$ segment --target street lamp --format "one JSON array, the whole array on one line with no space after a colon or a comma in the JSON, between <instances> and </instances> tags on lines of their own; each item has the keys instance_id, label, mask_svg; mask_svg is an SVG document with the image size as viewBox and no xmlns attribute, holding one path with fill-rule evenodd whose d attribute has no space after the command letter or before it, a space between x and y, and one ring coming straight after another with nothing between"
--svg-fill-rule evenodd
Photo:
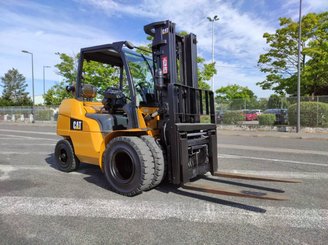
<instances>
[{"instance_id":1,"label":"street lamp","mask_svg":"<svg viewBox=\"0 0 328 245\"><path fill-rule=\"evenodd\" d=\"M213 18L209 17L206 18L211 22L212 22L212 63L214 63L214 22L219 20L218 16L216 14ZM214 93L214 76L213 74L212 81L212 90Z\"/></svg>"},{"instance_id":2,"label":"street lamp","mask_svg":"<svg viewBox=\"0 0 328 245\"><path fill-rule=\"evenodd\" d=\"M45 95L45 68L50 68L50 66L43 66L43 95Z\"/></svg>"},{"instance_id":3,"label":"street lamp","mask_svg":"<svg viewBox=\"0 0 328 245\"><path fill-rule=\"evenodd\" d=\"M25 50L22 50L23 53L26 53L31 55L32 71L32 102L33 100L32 109L33 121L32 121L34 124L34 107L35 103L34 88L34 68L33 57L33 53L30 52Z\"/></svg>"},{"instance_id":4,"label":"street lamp","mask_svg":"<svg viewBox=\"0 0 328 245\"><path fill-rule=\"evenodd\" d=\"M300 92L301 74L301 66L300 68L301 62L300 63L301 53L301 26L302 4L302 0L300 0L299 9L299 20L298 39L298 71L297 90L297 123L296 132L299 133L300 133L300 126L301 128L300 121L300 111L301 113L300 106Z\"/></svg>"}]
</instances>

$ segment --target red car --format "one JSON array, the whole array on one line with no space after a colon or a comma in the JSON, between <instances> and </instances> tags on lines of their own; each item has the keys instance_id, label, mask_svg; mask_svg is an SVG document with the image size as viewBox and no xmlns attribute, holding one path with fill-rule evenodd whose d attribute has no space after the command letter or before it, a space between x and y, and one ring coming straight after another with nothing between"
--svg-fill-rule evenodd
<instances>
[{"instance_id":1,"label":"red car","mask_svg":"<svg viewBox=\"0 0 328 245\"><path fill-rule=\"evenodd\" d=\"M250 121L257 120L257 115L256 111L246 111L244 112L245 116L245 120L247 121Z\"/></svg>"}]
</instances>

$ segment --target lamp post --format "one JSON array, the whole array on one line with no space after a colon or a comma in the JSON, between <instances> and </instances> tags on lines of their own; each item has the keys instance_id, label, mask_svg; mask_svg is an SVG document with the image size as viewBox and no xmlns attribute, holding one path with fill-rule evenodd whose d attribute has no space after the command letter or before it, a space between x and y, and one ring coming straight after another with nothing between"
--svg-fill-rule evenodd
<instances>
[{"instance_id":1,"label":"lamp post","mask_svg":"<svg viewBox=\"0 0 328 245\"><path fill-rule=\"evenodd\" d=\"M299 17L298 42L298 71L297 90L297 123L296 132L299 133L300 133L300 126L301 128L300 121L300 92L301 74L301 66L300 68L301 62L300 63L301 53L301 24L302 6L302 0L300 0L299 9Z\"/></svg>"},{"instance_id":2,"label":"lamp post","mask_svg":"<svg viewBox=\"0 0 328 245\"><path fill-rule=\"evenodd\" d=\"M23 53L26 53L31 55L32 71L32 111L33 119L32 123L34 123L34 108L35 102L34 87L34 66L33 57L33 53L25 50L22 50Z\"/></svg>"},{"instance_id":3,"label":"lamp post","mask_svg":"<svg viewBox=\"0 0 328 245\"><path fill-rule=\"evenodd\" d=\"M45 68L50 68L50 66L43 66L43 95L45 95Z\"/></svg>"},{"instance_id":4,"label":"lamp post","mask_svg":"<svg viewBox=\"0 0 328 245\"><path fill-rule=\"evenodd\" d=\"M214 63L214 22L219 20L218 16L216 14L213 18L209 17L206 18L212 23L212 63ZM212 81L212 90L214 93L214 76L213 74Z\"/></svg>"}]
</instances>

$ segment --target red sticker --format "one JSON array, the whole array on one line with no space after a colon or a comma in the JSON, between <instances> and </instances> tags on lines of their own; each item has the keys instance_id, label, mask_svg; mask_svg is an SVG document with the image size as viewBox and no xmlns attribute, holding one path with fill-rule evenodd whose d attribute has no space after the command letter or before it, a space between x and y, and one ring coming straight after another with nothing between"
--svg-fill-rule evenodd
<instances>
[{"instance_id":1,"label":"red sticker","mask_svg":"<svg viewBox=\"0 0 328 245\"><path fill-rule=\"evenodd\" d=\"M162 70L163 74L167 74L168 72L168 60L167 56L163 56L162 59Z\"/></svg>"}]
</instances>

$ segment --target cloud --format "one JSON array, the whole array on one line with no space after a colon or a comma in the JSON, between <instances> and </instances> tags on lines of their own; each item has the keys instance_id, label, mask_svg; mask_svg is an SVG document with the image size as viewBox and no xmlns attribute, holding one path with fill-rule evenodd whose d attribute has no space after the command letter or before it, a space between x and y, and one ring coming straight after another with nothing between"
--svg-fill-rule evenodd
<instances>
[{"instance_id":1,"label":"cloud","mask_svg":"<svg viewBox=\"0 0 328 245\"><path fill-rule=\"evenodd\" d=\"M127 3L120 3L119 1L109 0L78 0L75 2L79 3L83 3L87 5L91 6L103 11L106 15L111 16L115 15L117 16L126 15L130 15L142 17L154 17L154 13L147 11L143 4L136 4L130 5Z\"/></svg>"},{"instance_id":2,"label":"cloud","mask_svg":"<svg viewBox=\"0 0 328 245\"><path fill-rule=\"evenodd\" d=\"M4 8L0 10L0 14L1 18L0 23L0 56L0 74L3 74L13 67L17 69L28 78L31 78L30 58L25 54L21 53L21 50L28 50L34 54L34 67L36 79L42 79L42 69L43 65L49 65L52 67L47 75L48 78L57 81L62 79L55 73L54 65L58 63L58 57L53 53L58 52L64 52L69 54L78 53L81 47L90 46L97 44L112 42L116 40L116 34L101 30L96 27L83 24L77 23L67 17L58 18L47 12L53 12L53 10L47 7L43 8L36 4L32 3L27 5L28 11L31 8L35 10L31 15L27 10L18 12L9 8ZM17 8L25 7L20 2Z\"/></svg>"},{"instance_id":3,"label":"cloud","mask_svg":"<svg viewBox=\"0 0 328 245\"><path fill-rule=\"evenodd\" d=\"M188 0L165 0L159 1L145 0L126 7L122 7L124 4L111 0L106 1L84 0L83 3L94 7L110 15L128 14L138 18L142 16L148 18L149 22L154 21L169 19L176 23L179 31L183 30L197 34L199 52L210 58L212 44L211 31L211 24L205 17L210 16L218 15L220 20L214 24L215 30L215 51L217 60L232 65L255 67L260 53L262 52L265 45L265 41L262 37L264 32L274 32L272 24L252 13L241 12L238 8L241 3L235 6L225 1L199 0L190 1ZM248 81L248 85L253 89L258 81L259 74L256 77L257 81L253 81L255 77L248 69L239 69L237 74L244 74L243 78ZM224 80L229 78L229 82L237 82L241 77L227 71L226 73L218 73L218 79ZM232 76L222 76L227 73ZM223 71L227 68L219 68Z\"/></svg>"},{"instance_id":4,"label":"cloud","mask_svg":"<svg viewBox=\"0 0 328 245\"><path fill-rule=\"evenodd\" d=\"M170 19L177 24L178 32L183 30L197 34L198 40L198 53L210 61L212 44L211 31L211 24L205 17L218 15L220 20L214 23L215 33L215 55L217 62L218 74L214 80L218 81L216 88L220 85L230 83L239 83L263 94L255 84L263 80L264 75L255 69L259 55L267 45L262 37L264 32L274 32L278 24L278 17L298 15L297 6L300 0L291 0L274 2L261 0L236 1L216 0L163 0L159 1L147 0L134 1L122 0L75 0L71 2L65 2L59 1L54 4L31 1L1 1L0 22L0 75L13 67L18 68L26 77L30 77L29 57L21 52L22 48L34 52L35 70L35 78L42 78L42 65L52 65L51 71L47 71L47 77L54 80L62 80L55 74L53 66L59 62L58 57L54 53L59 51L70 54L77 53L80 48L129 38L135 44L144 44L146 35L142 31L143 25L155 21ZM304 1L304 12L327 9L328 2L323 0L316 1ZM255 11L261 9L260 13Z\"/></svg>"},{"instance_id":5,"label":"cloud","mask_svg":"<svg viewBox=\"0 0 328 245\"><path fill-rule=\"evenodd\" d=\"M307 13L314 12L320 12L327 11L328 7L328 1L324 0L310 0L308 1L302 1L302 15L306 15ZM284 11L284 15L290 17L294 20L298 20L299 16L299 12L300 0L286 0L282 5L281 7Z\"/></svg>"},{"instance_id":6,"label":"cloud","mask_svg":"<svg viewBox=\"0 0 328 245\"><path fill-rule=\"evenodd\" d=\"M328 7L328 2L326 1L322 1L316 0L318 1L306 1L305 3L308 7L308 11L327 11Z\"/></svg>"},{"instance_id":7,"label":"cloud","mask_svg":"<svg viewBox=\"0 0 328 245\"><path fill-rule=\"evenodd\" d=\"M236 84L250 88L258 97L268 97L274 92L270 90L263 91L260 87L254 85L257 83L264 80L266 75L259 73L255 67L241 66L234 66L229 63L221 62L219 61L216 66L218 74L214 77L215 81L215 87L216 89L220 87L229 85Z\"/></svg>"}]
</instances>

